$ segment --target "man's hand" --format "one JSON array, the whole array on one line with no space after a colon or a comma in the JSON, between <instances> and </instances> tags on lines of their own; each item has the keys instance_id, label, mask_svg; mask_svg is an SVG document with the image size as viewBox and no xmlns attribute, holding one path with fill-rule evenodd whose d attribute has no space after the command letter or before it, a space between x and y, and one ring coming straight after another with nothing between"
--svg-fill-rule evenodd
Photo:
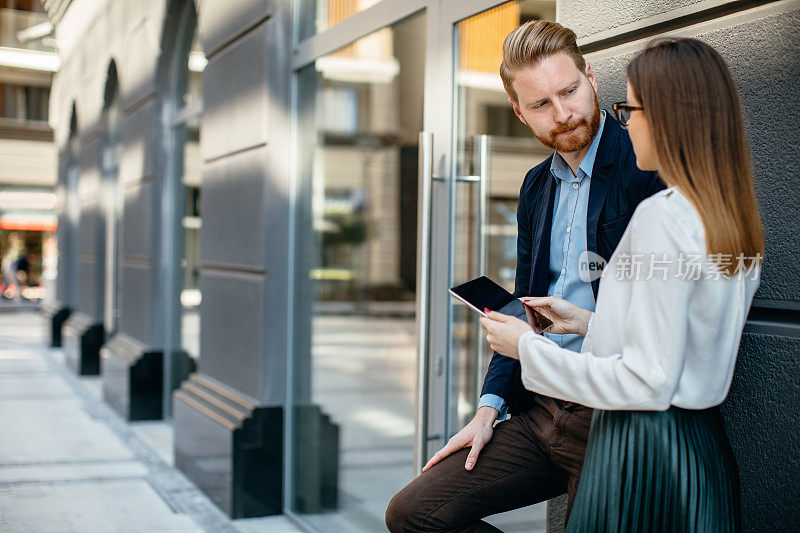
<instances>
[{"instance_id":1,"label":"man's hand","mask_svg":"<svg viewBox=\"0 0 800 533\"><path fill-rule=\"evenodd\" d=\"M497 410L491 407L485 406L479 408L472 421L448 441L447 445L437 452L427 463L422 470L424 472L449 455L465 447L472 447L465 464L465 468L468 472L473 469L481 450L493 435L493 424L499 414Z\"/></svg>"},{"instance_id":2,"label":"man's hand","mask_svg":"<svg viewBox=\"0 0 800 533\"><path fill-rule=\"evenodd\" d=\"M493 350L502 355L515 359L519 359L518 346L520 337L527 332L532 330L531 326L526 322L512 316L492 311L488 311L485 317L480 318L480 322L482 326L486 331L486 338L487 342Z\"/></svg>"}]
</instances>

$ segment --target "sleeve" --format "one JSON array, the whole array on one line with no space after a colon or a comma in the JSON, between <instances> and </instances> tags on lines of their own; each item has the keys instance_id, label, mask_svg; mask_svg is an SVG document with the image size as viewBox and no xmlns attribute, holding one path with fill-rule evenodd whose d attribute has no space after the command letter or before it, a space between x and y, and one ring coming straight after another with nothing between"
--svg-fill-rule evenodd
<instances>
[{"instance_id":1,"label":"sleeve","mask_svg":"<svg viewBox=\"0 0 800 533\"><path fill-rule=\"evenodd\" d=\"M517 258L514 295L517 299L522 296L527 296L531 273L531 231L529 214L530 210L527 202L526 185L532 177L533 170L531 170L524 180L517 208L517 225L518 229L517 244ZM494 352L484 380L481 395L492 394L501 398L508 402L519 370L519 362Z\"/></svg>"},{"instance_id":2,"label":"sleeve","mask_svg":"<svg viewBox=\"0 0 800 533\"><path fill-rule=\"evenodd\" d=\"M600 409L613 410L665 410L669 408L681 374L684 362L689 300L694 289L694 281L677 276L678 251L685 248L688 238L669 217L649 209L644 213L639 208L632 224L631 254L643 258L639 274L631 274L631 280L617 281L607 286L600 297L613 297L612 291L630 292L629 306L605 307L598 301L598 313L608 313L614 316L593 316L589 326L589 332L601 322L625 321L621 352L602 357L596 355L592 348L591 334L588 345L579 356L560 347L549 339L529 332L520 337L519 346L523 385L534 392ZM650 269L657 265L668 270L659 270L649 279Z\"/></svg>"},{"instance_id":3,"label":"sleeve","mask_svg":"<svg viewBox=\"0 0 800 533\"><path fill-rule=\"evenodd\" d=\"M592 352L592 322L596 313L592 313L587 326L587 332L584 338L581 348L580 353Z\"/></svg>"},{"instance_id":4,"label":"sleeve","mask_svg":"<svg viewBox=\"0 0 800 533\"><path fill-rule=\"evenodd\" d=\"M531 269L531 245L532 247L530 220L530 209L526 202L527 196L523 187L517 209L517 258L515 278L515 285L514 296L517 298L528 295L530 285Z\"/></svg>"},{"instance_id":5,"label":"sleeve","mask_svg":"<svg viewBox=\"0 0 800 533\"><path fill-rule=\"evenodd\" d=\"M513 387L519 373L519 361L503 356L494 351L482 388L481 395L494 395L501 398L508 404ZM524 307L518 299L515 299L505 306L498 310L498 312L516 317L526 321L527 319Z\"/></svg>"},{"instance_id":6,"label":"sleeve","mask_svg":"<svg viewBox=\"0 0 800 533\"><path fill-rule=\"evenodd\" d=\"M499 396L492 394L485 394L480 397L479 401L478 408L486 406L490 407L498 411L499 414L497 420L504 420L507 416L507 405L504 399Z\"/></svg>"}]
</instances>

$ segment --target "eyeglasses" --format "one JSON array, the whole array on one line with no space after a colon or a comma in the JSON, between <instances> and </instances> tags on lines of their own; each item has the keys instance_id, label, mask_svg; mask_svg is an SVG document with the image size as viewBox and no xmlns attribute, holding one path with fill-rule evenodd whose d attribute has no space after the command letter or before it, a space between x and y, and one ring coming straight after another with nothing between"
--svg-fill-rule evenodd
<instances>
[{"instance_id":1,"label":"eyeglasses","mask_svg":"<svg viewBox=\"0 0 800 533\"><path fill-rule=\"evenodd\" d=\"M630 120L632 111L637 110L642 110L645 108L641 106L635 106L629 105L624 101L620 102L614 103L611 106L615 116L620 123L623 127L627 127Z\"/></svg>"}]
</instances>

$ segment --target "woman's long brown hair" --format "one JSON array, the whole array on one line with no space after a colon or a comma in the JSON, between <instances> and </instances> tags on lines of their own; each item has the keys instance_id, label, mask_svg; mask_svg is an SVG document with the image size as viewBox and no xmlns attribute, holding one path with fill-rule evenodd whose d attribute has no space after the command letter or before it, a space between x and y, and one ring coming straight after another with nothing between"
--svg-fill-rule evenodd
<instances>
[{"instance_id":1,"label":"woman's long brown hair","mask_svg":"<svg viewBox=\"0 0 800 533\"><path fill-rule=\"evenodd\" d=\"M761 259L764 252L764 237L753 183L752 170L739 96L725 61L712 47L696 39L682 38L660 38L653 41L627 65L627 76L632 89L642 105L651 130L662 179L670 186L676 186L697 209L705 229L707 253L731 257L727 264L716 259L722 272L729 276Z\"/></svg>"}]
</instances>

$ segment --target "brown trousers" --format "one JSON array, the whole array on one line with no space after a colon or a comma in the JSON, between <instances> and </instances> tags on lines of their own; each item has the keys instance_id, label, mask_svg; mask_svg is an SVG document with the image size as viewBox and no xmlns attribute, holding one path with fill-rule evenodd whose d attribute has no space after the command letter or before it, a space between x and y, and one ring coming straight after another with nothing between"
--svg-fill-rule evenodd
<instances>
[{"instance_id":1,"label":"brown trousers","mask_svg":"<svg viewBox=\"0 0 800 533\"><path fill-rule=\"evenodd\" d=\"M533 408L496 425L492 438L482 450L472 471L466 471L464 467L469 449L463 449L447 457L419 476L393 497L386 511L386 524L391 533L410 532L498 532L497 528L481 520L486 516L535 504L567 492L569 499L567 517L570 512L578 484L585 453L592 413L590 408L538 395Z\"/></svg>"}]
</instances>

